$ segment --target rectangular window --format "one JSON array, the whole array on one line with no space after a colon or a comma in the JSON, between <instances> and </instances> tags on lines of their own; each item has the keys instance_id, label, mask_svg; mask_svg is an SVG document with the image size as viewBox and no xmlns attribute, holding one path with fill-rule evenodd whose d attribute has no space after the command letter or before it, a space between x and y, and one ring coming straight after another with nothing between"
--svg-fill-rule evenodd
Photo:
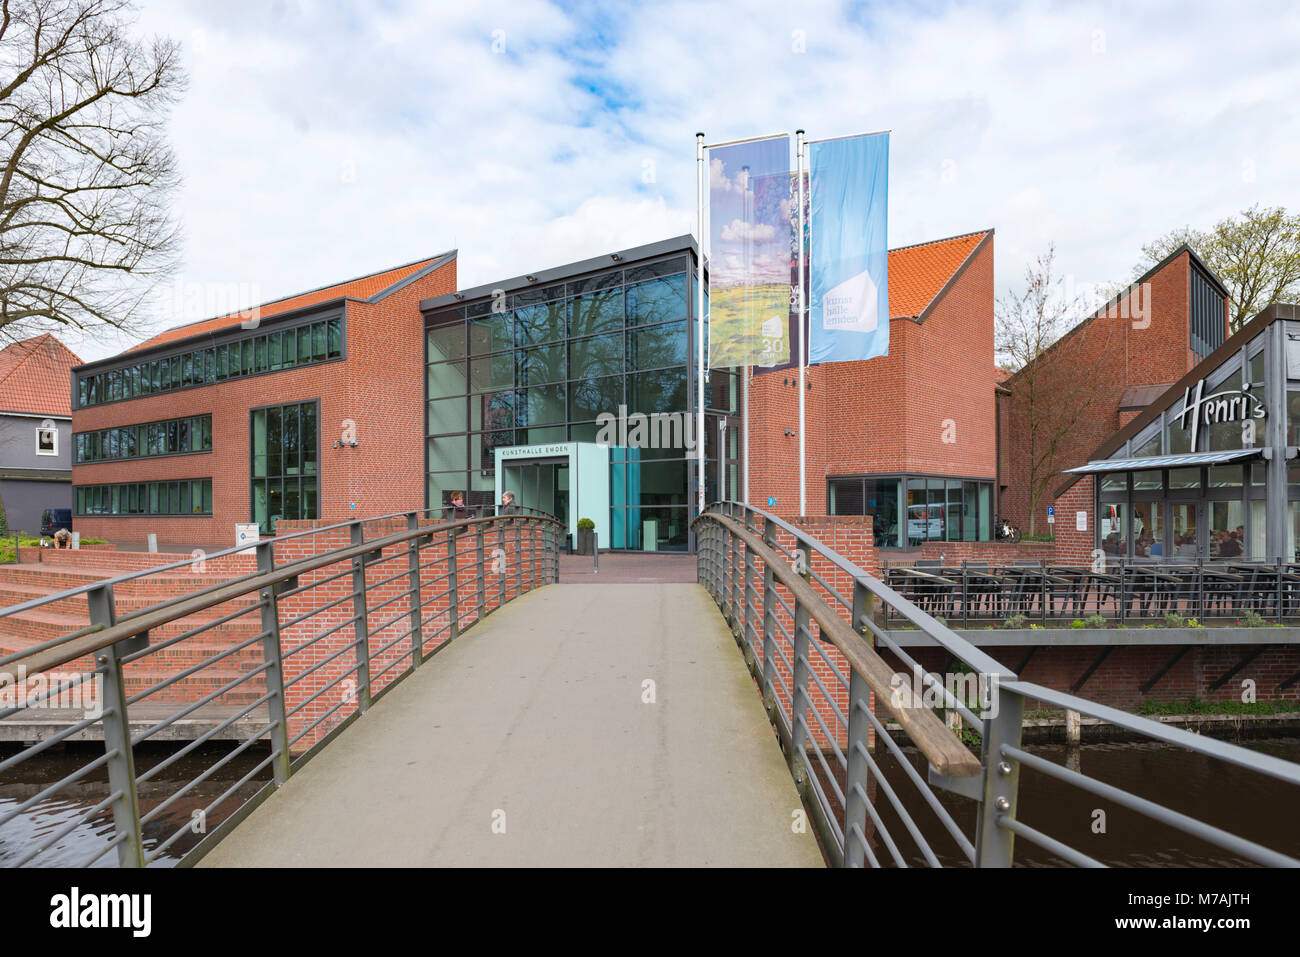
<instances>
[{"instance_id":1,"label":"rectangular window","mask_svg":"<svg viewBox=\"0 0 1300 957\"><path fill-rule=\"evenodd\" d=\"M211 516L212 512L212 480L207 478L164 482L155 482L76 487L75 503L78 515L129 515L138 514Z\"/></svg>"},{"instance_id":2,"label":"rectangular window","mask_svg":"<svg viewBox=\"0 0 1300 957\"><path fill-rule=\"evenodd\" d=\"M37 428L36 433L36 454L47 456L58 456L58 435L57 428Z\"/></svg>"},{"instance_id":3,"label":"rectangular window","mask_svg":"<svg viewBox=\"0 0 1300 957\"><path fill-rule=\"evenodd\" d=\"M212 447L212 427L210 414L158 422L146 423L87 433L78 433L73 437L77 463L154 457L163 455L210 451Z\"/></svg>"},{"instance_id":4,"label":"rectangular window","mask_svg":"<svg viewBox=\"0 0 1300 957\"><path fill-rule=\"evenodd\" d=\"M316 518L318 511L316 479L300 479L304 475L316 476L318 469L317 403L313 401L252 410L250 414L250 489L251 517L265 533L274 533L279 521Z\"/></svg>"}]
</instances>

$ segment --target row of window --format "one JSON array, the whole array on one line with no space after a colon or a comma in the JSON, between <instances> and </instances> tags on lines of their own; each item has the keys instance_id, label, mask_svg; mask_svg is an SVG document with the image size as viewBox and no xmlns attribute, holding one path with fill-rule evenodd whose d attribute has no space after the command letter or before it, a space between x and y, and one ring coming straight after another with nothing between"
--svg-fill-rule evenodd
<instances>
[{"instance_id":1,"label":"row of window","mask_svg":"<svg viewBox=\"0 0 1300 957\"><path fill-rule=\"evenodd\" d=\"M485 356L431 364L427 368L427 389L429 398L476 392L485 392L514 386L525 387L569 380L585 380L606 375L637 372L681 365L688 363L688 333L685 322L674 322L658 326L527 348Z\"/></svg>"},{"instance_id":2,"label":"row of window","mask_svg":"<svg viewBox=\"0 0 1300 957\"><path fill-rule=\"evenodd\" d=\"M183 480L79 486L75 490L76 515L92 516L113 515L145 515L210 516L212 512L212 478Z\"/></svg>"},{"instance_id":3,"label":"row of window","mask_svg":"<svg viewBox=\"0 0 1300 957\"><path fill-rule=\"evenodd\" d=\"M76 463L84 463L210 451L212 447L212 414L202 415L79 433L74 436Z\"/></svg>"},{"instance_id":4,"label":"row of window","mask_svg":"<svg viewBox=\"0 0 1300 957\"><path fill-rule=\"evenodd\" d=\"M341 357L343 348L342 318L333 318L281 331L250 335L238 341L145 362L129 367L82 376L78 383L78 402L84 407L236 378L281 370Z\"/></svg>"},{"instance_id":5,"label":"row of window","mask_svg":"<svg viewBox=\"0 0 1300 957\"><path fill-rule=\"evenodd\" d=\"M654 279L627 286L615 284L559 301L507 308L490 299L434 314L428 320L426 361L435 362L580 337L688 319L689 313L689 289L685 272L676 276Z\"/></svg>"}]
</instances>

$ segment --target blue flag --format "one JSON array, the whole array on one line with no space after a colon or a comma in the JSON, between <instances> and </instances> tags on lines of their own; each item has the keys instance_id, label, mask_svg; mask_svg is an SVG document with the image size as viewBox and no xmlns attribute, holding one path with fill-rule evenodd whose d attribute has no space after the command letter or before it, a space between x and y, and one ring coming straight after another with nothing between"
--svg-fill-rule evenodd
<instances>
[{"instance_id":1,"label":"blue flag","mask_svg":"<svg viewBox=\"0 0 1300 957\"><path fill-rule=\"evenodd\" d=\"M889 317L887 257L888 133L810 143L810 245L809 360L810 364L861 360L889 354Z\"/></svg>"}]
</instances>

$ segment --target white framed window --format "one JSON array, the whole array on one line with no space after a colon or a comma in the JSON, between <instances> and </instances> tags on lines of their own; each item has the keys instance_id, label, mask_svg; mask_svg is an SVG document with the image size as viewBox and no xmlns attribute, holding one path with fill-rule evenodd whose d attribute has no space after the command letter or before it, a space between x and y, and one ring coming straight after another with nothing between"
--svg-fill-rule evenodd
<instances>
[{"instance_id":1,"label":"white framed window","mask_svg":"<svg viewBox=\"0 0 1300 957\"><path fill-rule=\"evenodd\" d=\"M54 456L58 455L58 433L57 428L37 427L36 432L36 454Z\"/></svg>"}]
</instances>

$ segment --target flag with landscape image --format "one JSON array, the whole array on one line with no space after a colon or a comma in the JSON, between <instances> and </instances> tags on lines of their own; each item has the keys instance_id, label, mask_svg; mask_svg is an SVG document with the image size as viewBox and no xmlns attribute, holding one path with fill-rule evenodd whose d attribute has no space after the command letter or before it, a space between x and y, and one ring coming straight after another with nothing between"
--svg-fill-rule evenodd
<instances>
[{"instance_id":1,"label":"flag with landscape image","mask_svg":"<svg viewBox=\"0 0 1300 957\"><path fill-rule=\"evenodd\" d=\"M708 206L710 249L708 366L716 368L735 366L771 366L790 360L789 334L791 257L792 246L790 154L788 136L783 135L709 150L709 197Z\"/></svg>"}]
</instances>

